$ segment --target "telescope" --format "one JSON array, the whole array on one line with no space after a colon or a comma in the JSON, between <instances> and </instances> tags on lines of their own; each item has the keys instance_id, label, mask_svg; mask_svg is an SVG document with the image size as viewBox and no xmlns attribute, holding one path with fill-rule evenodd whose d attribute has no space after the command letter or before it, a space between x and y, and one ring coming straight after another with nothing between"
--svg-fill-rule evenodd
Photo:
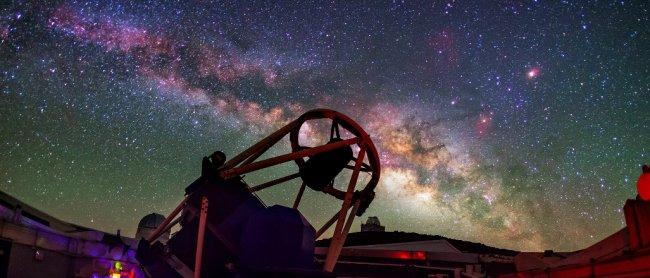
<instances>
[{"instance_id":1,"label":"telescope","mask_svg":"<svg viewBox=\"0 0 650 278\"><path fill-rule=\"evenodd\" d=\"M339 255L355 216L361 216L373 201L375 194L374 190L380 177L380 163L377 151L369 135L355 121L343 114L329 109L315 109L307 112L229 160L219 151L208 157L203 157L202 175L185 189L185 198L173 211L149 238L140 240L136 256L146 274L152 277L331 277ZM326 223L316 231L299 209L306 188L324 193L322 196L341 203L340 207ZM298 179L302 181L291 207L277 205L267 206L255 193L259 191ZM330 123L329 140L317 146L306 146L300 133L301 127L323 119ZM294 164L294 172L251 186L244 181L244 175L271 169L273 173L286 171L288 167L277 167L287 163ZM314 242L333 226L332 239L323 262L314 259ZM283 139L289 139L290 151L282 154L260 159L273 146L281 143ZM164 244L155 240L176 225L180 225L180 229ZM335 183L344 176L348 182L340 186ZM360 182L360 174L368 175L367 181Z\"/></svg>"}]
</instances>

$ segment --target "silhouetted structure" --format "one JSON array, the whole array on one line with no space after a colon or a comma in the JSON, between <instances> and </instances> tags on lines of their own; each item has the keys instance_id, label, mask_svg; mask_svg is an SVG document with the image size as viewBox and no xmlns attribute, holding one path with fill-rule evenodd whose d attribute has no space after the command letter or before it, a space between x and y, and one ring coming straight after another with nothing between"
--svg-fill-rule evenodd
<instances>
[{"instance_id":1,"label":"silhouetted structure","mask_svg":"<svg viewBox=\"0 0 650 278\"><path fill-rule=\"evenodd\" d=\"M361 232L383 232L385 231L385 227L380 224L379 218L375 216L372 216L367 219L366 223L362 223L361 226Z\"/></svg>"},{"instance_id":2,"label":"silhouetted structure","mask_svg":"<svg viewBox=\"0 0 650 278\"><path fill-rule=\"evenodd\" d=\"M515 251L487 246L483 244L447 238L437 235L430 235L402 232L366 232L350 233L345 243L337 269L337 274L342 276L383 277L437 277L441 275L445 277L495 277L502 274L515 272L514 257L519 252ZM330 239L316 241L316 249L317 259L324 255L322 249L330 243Z\"/></svg>"},{"instance_id":3,"label":"silhouetted structure","mask_svg":"<svg viewBox=\"0 0 650 278\"><path fill-rule=\"evenodd\" d=\"M135 258L136 240L116 234L107 233L65 222L51 216L24 203L5 193L0 191L0 277L48 277L53 278L62 277L128 277L133 278L144 277Z\"/></svg>"},{"instance_id":4,"label":"silhouetted structure","mask_svg":"<svg viewBox=\"0 0 650 278\"><path fill-rule=\"evenodd\" d=\"M515 260L518 272L504 277L520 278L535 277L650 277L650 202L638 197L635 199L628 199L623 208L626 224L624 228L593 245L582 250L573 252L557 253L547 251L543 253L535 252L523 252L516 256ZM644 165L642 174L637 183L637 188L640 189L641 179L650 178L647 166Z\"/></svg>"},{"instance_id":5,"label":"silhouetted structure","mask_svg":"<svg viewBox=\"0 0 650 278\"><path fill-rule=\"evenodd\" d=\"M228 161L220 151L209 157L202 158L202 175L185 189L186 198L158 227L149 237L139 242L137 257L143 267L154 277L316 277L329 276L333 270L350 227L355 217L363 214L374 198L374 189L378 182L380 171L379 156L369 135L355 122L347 116L332 110L319 109L309 111ZM316 231L298 210L304 191L306 187L324 193L342 201L341 207L324 226ZM293 180L299 178L303 180L292 207L274 206L267 207L253 192ZM303 146L299 135L302 125L309 121L319 119L331 120L330 137L328 143L320 146ZM297 172L283 177L279 177L255 186L248 186L242 179L243 175L291 161L296 162ZM333 238L321 264L314 261L314 241L326 231L334 225ZM291 148L289 153L261 160L256 160L283 138L288 138ZM345 169L352 170L346 190L341 190L334 186L335 178ZM164 244L157 240L161 234L168 231L177 223L182 227ZM369 176L363 187L356 191L358 178L361 171ZM340 137L339 126L347 131L348 140Z\"/></svg>"},{"instance_id":6,"label":"silhouetted structure","mask_svg":"<svg viewBox=\"0 0 650 278\"><path fill-rule=\"evenodd\" d=\"M145 239L149 238L160 225L164 222L165 218L162 214L152 213L145 216L139 221L138 226L136 233L136 239L141 239L145 238ZM165 231L167 232L162 233L157 240L163 243L167 243L170 236L170 231Z\"/></svg>"}]
</instances>

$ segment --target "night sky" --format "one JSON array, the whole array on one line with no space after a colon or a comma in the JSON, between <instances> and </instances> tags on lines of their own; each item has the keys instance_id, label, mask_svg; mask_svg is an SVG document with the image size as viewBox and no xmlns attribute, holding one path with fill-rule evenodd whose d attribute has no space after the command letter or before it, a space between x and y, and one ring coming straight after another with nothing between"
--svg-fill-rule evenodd
<instances>
[{"instance_id":1,"label":"night sky","mask_svg":"<svg viewBox=\"0 0 650 278\"><path fill-rule=\"evenodd\" d=\"M642 164L650 162L650 27L647 1L498 1L380 3L367 1L262 3L158 1L34 2L15 1L0 8L0 189L63 220L98 229L133 236L139 219L150 212L169 213L183 197L183 188L199 176L201 158L221 148L230 158L307 110L321 107L339 110L357 120L373 138L382 158L382 176L375 201L364 216L378 216L387 229L433 234L521 250L570 250L586 247L625 226L622 210L625 199L635 197L635 185ZM321 193L308 192L301 209L317 228L340 207L340 202ZM259 194L268 203L292 204L298 184L292 183ZM256 184L257 177L246 178L247 183Z\"/></svg>"}]
</instances>

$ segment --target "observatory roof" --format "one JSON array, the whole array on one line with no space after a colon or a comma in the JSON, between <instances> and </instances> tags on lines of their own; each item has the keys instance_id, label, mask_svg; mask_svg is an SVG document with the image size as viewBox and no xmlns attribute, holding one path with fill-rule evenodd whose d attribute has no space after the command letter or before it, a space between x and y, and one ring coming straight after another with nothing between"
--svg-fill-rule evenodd
<instances>
[{"instance_id":1,"label":"observatory roof","mask_svg":"<svg viewBox=\"0 0 650 278\"><path fill-rule=\"evenodd\" d=\"M138 225L138 228L147 228L154 229L164 222L165 218L163 215L155 213L151 213L143 217L140 221Z\"/></svg>"},{"instance_id":2,"label":"observatory roof","mask_svg":"<svg viewBox=\"0 0 650 278\"><path fill-rule=\"evenodd\" d=\"M442 240L430 240L424 241L404 242L399 243L379 244L372 245L352 246L348 248L361 249L367 249L388 250L411 251L439 252L462 253L446 240L440 239Z\"/></svg>"}]
</instances>

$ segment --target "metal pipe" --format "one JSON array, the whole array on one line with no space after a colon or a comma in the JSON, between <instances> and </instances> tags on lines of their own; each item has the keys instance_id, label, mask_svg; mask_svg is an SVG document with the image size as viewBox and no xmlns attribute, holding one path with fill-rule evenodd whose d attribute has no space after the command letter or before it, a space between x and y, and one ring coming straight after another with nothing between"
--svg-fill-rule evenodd
<instances>
[{"instance_id":1,"label":"metal pipe","mask_svg":"<svg viewBox=\"0 0 650 278\"><path fill-rule=\"evenodd\" d=\"M201 210L200 214L198 232L197 239L197 243L195 257L194 278L200 278L201 276L202 252L203 252L204 238L205 229L208 210L208 198L203 195L201 203Z\"/></svg>"},{"instance_id":2,"label":"metal pipe","mask_svg":"<svg viewBox=\"0 0 650 278\"><path fill-rule=\"evenodd\" d=\"M301 185L301 186L295 200L294 201L293 208L296 209L298 208L300 202L302 197L305 190L306 184L304 181Z\"/></svg>"},{"instance_id":3,"label":"metal pipe","mask_svg":"<svg viewBox=\"0 0 650 278\"><path fill-rule=\"evenodd\" d=\"M249 188L249 192L255 192L275 185L294 179L300 176L300 174L299 173L295 173L287 176L263 183L259 185L255 186Z\"/></svg>"},{"instance_id":4,"label":"metal pipe","mask_svg":"<svg viewBox=\"0 0 650 278\"><path fill-rule=\"evenodd\" d=\"M347 190L338 218L325 262L323 269L328 272L332 272L340 253L340 248L343 244L347 231L343 232L346 216L346 214L350 207L354 190L356 185L365 154L365 145L362 144L357 157Z\"/></svg>"},{"instance_id":5,"label":"metal pipe","mask_svg":"<svg viewBox=\"0 0 650 278\"><path fill-rule=\"evenodd\" d=\"M316 233L315 238L317 239L324 234L324 232L328 230L331 226L338 218L340 211L339 211L319 229Z\"/></svg>"},{"instance_id":6,"label":"metal pipe","mask_svg":"<svg viewBox=\"0 0 650 278\"><path fill-rule=\"evenodd\" d=\"M253 155L258 155L258 156L272 146L281 139L299 124L298 120L293 121L260 141L225 163L220 169L229 169L234 167L238 165L243 161Z\"/></svg>"},{"instance_id":7,"label":"metal pipe","mask_svg":"<svg viewBox=\"0 0 650 278\"><path fill-rule=\"evenodd\" d=\"M356 215L355 215L357 211L360 204L360 200L357 200L354 204L351 209L344 228L341 232L340 241L342 243L336 246L332 246L332 248L336 248L332 253L334 257L332 261L334 262L334 265L332 265L332 271L337 261L342 249L354 219Z\"/></svg>"},{"instance_id":8,"label":"metal pipe","mask_svg":"<svg viewBox=\"0 0 650 278\"><path fill-rule=\"evenodd\" d=\"M232 243L221 233L219 231L216 227L209 222L207 222L206 225L207 229L228 249L231 253L235 254L239 254L239 250L234 247L236 246ZM197 209L191 206L188 206L188 210L192 212L193 214L197 214L199 213Z\"/></svg>"},{"instance_id":9,"label":"metal pipe","mask_svg":"<svg viewBox=\"0 0 650 278\"><path fill-rule=\"evenodd\" d=\"M156 229L153 233L147 240L149 243L153 243L162 233L168 229L167 227L176 215L181 212L185 205L190 195L187 195L181 202L170 214Z\"/></svg>"},{"instance_id":10,"label":"metal pipe","mask_svg":"<svg viewBox=\"0 0 650 278\"><path fill-rule=\"evenodd\" d=\"M172 230L170 229L181 221L183 217L181 216L176 218L168 225L167 229L164 230L163 233Z\"/></svg>"},{"instance_id":11,"label":"metal pipe","mask_svg":"<svg viewBox=\"0 0 650 278\"><path fill-rule=\"evenodd\" d=\"M265 168L300 158L334 150L347 146L355 144L359 141L358 137L336 142L320 146L286 154L260 161L234 168L225 170L221 174L221 178L228 179L233 177L239 175Z\"/></svg>"}]
</instances>

